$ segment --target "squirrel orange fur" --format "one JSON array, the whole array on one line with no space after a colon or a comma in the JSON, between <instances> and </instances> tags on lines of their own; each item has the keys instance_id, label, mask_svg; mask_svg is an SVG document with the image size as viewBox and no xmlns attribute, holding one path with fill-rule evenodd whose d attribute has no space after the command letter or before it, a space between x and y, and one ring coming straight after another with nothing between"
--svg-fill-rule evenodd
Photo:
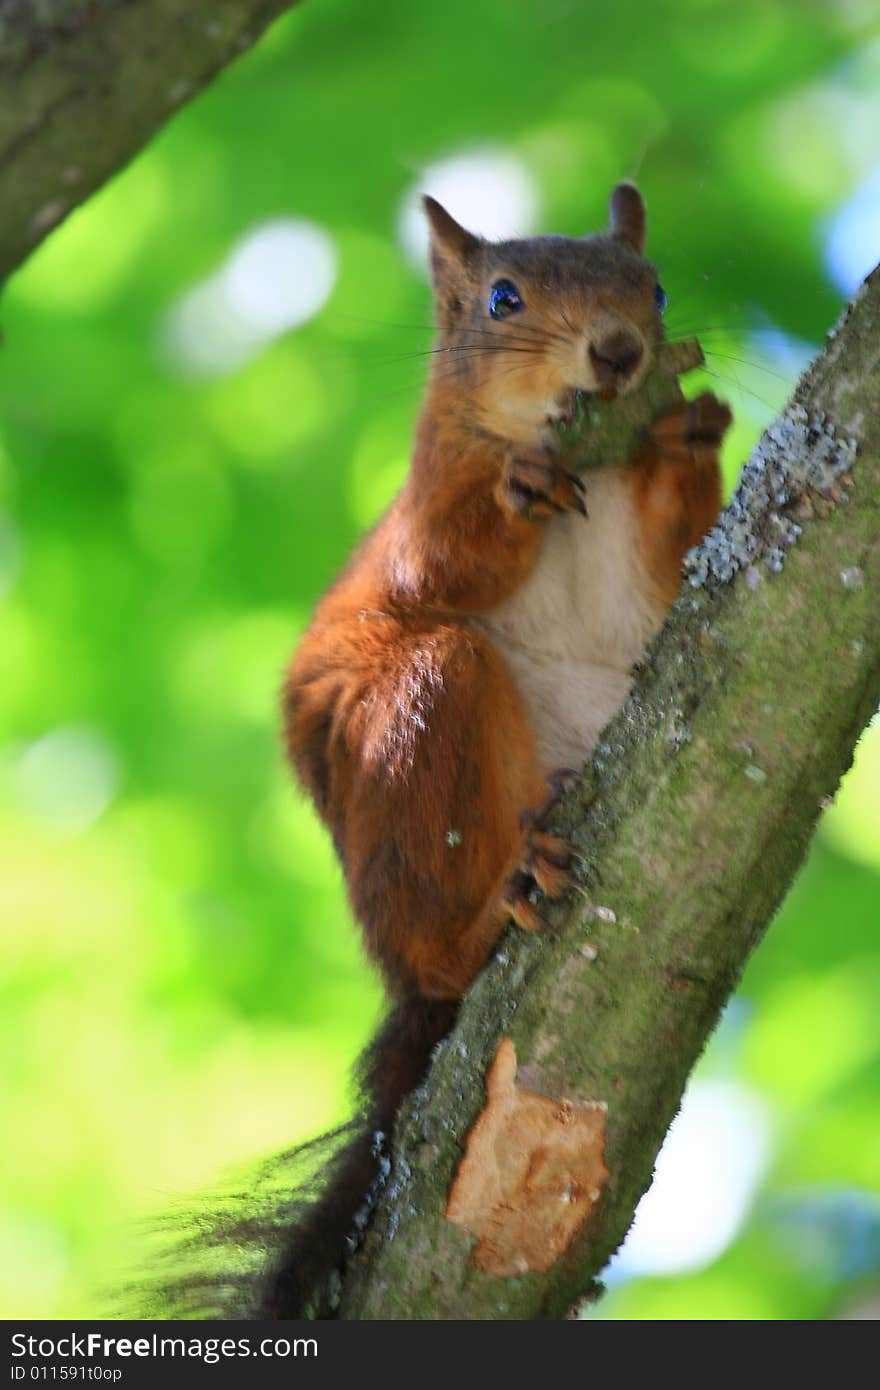
<instances>
[{"instance_id":1,"label":"squirrel orange fur","mask_svg":"<svg viewBox=\"0 0 880 1390\"><path fill-rule=\"evenodd\" d=\"M286 675L284 705L289 758L335 840L353 909L394 1002L393 1014L366 1061L364 1133L338 1157L326 1188L270 1276L261 1311L278 1317L327 1312L315 1285L345 1258L355 1214L378 1174L375 1131L390 1131L400 1099L422 1078L432 1048L451 1026L460 998L482 967L507 919L535 928L534 887L556 896L568 886L569 847L545 830L546 812L627 694L633 667L679 589L682 557L707 531L720 509L719 446L731 413L709 394L662 416L637 458L591 473L585 487L560 461L553 422L570 412L577 392L611 395L637 391L661 339L663 297L654 267L644 258L645 209L636 187L624 182L611 195L611 232L581 239L550 236L491 244L468 233L434 200L426 197L439 340L406 482L395 501L321 601Z\"/></svg>"}]
</instances>

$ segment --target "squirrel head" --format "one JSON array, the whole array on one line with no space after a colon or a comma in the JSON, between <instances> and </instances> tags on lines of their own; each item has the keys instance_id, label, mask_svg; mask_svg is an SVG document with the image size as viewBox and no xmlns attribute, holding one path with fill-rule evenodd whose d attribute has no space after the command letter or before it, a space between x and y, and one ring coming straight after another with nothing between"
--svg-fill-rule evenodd
<instances>
[{"instance_id":1,"label":"squirrel head","mask_svg":"<svg viewBox=\"0 0 880 1390\"><path fill-rule=\"evenodd\" d=\"M570 412L574 393L598 393L607 398L637 390L649 367L654 348L663 338L661 316L666 300L653 265L643 257L646 223L644 200L633 183L618 183L610 197L610 232L581 238L550 236L490 243L467 231L431 196L423 200L430 227L430 259L441 350L434 357L431 390L473 427L511 442L533 445L545 440L548 424Z\"/></svg>"}]
</instances>

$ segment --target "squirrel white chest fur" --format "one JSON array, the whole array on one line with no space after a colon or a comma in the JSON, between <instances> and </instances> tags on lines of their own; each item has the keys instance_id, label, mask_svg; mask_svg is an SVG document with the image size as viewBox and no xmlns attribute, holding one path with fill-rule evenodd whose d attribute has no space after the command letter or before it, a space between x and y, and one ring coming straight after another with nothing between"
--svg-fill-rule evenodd
<instances>
[{"instance_id":1,"label":"squirrel white chest fur","mask_svg":"<svg viewBox=\"0 0 880 1390\"><path fill-rule=\"evenodd\" d=\"M602 469L588 476L587 519L570 512L549 522L537 562L527 581L497 608L472 620L503 653L535 729L542 768L548 773L560 767L581 767L599 734L622 703L631 685L631 668L663 621L665 608L652 597L639 550L630 480L622 469Z\"/></svg>"}]
</instances>

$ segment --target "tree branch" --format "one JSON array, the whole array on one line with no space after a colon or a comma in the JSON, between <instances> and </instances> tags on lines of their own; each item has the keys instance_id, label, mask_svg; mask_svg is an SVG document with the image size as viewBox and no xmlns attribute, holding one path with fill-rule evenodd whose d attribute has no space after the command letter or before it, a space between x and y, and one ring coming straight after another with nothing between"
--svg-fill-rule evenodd
<instances>
[{"instance_id":1,"label":"tree branch","mask_svg":"<svg viewBox=\"0 0 880 1390\"><path fill-rule=\"evenodd\" d=\"M0 13L0 277L1 283L71 211L127 162L184 103L197 94L219 71L251 46L273 20L297 0L40 0L5 0Z\"/></svg>"},{"instance_id":2,"label":"tree branch","mask_svg":"<svg viewBox=\"0 0 880 1390\"><path fill-rule=\"evenodd\" d=\"M752 950L782 899L807 849L821 807L849 765L856 739L880 701L880 267L870 277L747 465L732 505L689 566L689 582L644 663L632 695L601 740L581 788L563 807L559 819L582 859L583 899L550 912L551 929L536 937L511 930L464 1003L458 1026L439 1051L427 1083L401 1113L390 1175L365 1246L349 1267L339 1314L347 1319L562 1318L585 1292L624 1236L696 1060ZM485 1103L485 1076L502 1036L513 1041L521 1086L538 1095L607 1105L604 1159L609 1175L579 1232L548 1269L511 1278L478 1272L472 1260L473 1238L443 1215L467 1136Z\"/></svg>"}]
</instances>

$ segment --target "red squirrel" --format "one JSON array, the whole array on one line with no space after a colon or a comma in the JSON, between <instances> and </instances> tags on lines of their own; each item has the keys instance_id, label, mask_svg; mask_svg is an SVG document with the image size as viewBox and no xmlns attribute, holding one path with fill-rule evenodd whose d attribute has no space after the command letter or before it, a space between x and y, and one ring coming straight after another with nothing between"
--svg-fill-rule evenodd
<instances>
[{"instance_id":1,"label":"red squirrel","mask_svg":"<svg viewBox=\"0 0 880 1390\"><path fill-rule=\"evenodd\" d=\"M550 236L490 243L466 231L433 198L425 197L438 338L407 479L395 500L321 601L287 671L284 692L286 740L292 765L334 838L352 906L394 1005L363 1066L364 1130L332 1163L325 1190L288 1238L287 1249L267 1280L260 1312L265 1316L328 1315L326 1279L351 1249L350 1232L381 1165L374 1134L390 1132L400 1099L421 1081L434 1046L448 1032L460 1001L510 918L526 929L538 927L533 888L558 897L569 885L569 846L545 829L547 810L629 692L632 668L679 590L682 558L715 521L721 502L718 450L731 413L709 393L662 416L636 458L591 472L586 484L562 465L554 424L568 415L579 392L610 396L638 391L663 334L664 293L644 252L646 221L643 199L632 183L620 183L611 195L611 232L579 238Z\"/></svg>"}]
</instances>

